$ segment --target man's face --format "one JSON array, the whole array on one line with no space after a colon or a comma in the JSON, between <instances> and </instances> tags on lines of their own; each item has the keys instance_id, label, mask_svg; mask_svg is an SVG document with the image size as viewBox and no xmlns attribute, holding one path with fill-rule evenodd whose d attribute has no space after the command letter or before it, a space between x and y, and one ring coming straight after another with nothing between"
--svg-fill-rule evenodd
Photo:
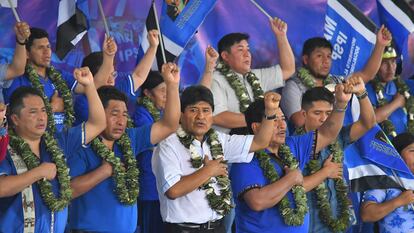
<instances>
[{"instance_id":1,"label":"man's face","mask_svg":"<svg viewBox=\"0 0 414 233\"><path fill-rule=\"evenodd\" d=\"M24 107L20 111L20 115L14 114L11 117L13 122L15 126L16 131L18 134L20 136L27 139L39 139L44 133L47 127L47 115L45 106L42 98L38 96L30 95L22 99Z\"/></svg>"},{"instance_id":2,"label":"man's face","mask_svg":"<svg viewBox=\"0 0 414 233\"><path fill-rule=\"evenodd\" d=\"M111 141L118 140L122 135L125 131L127 124L128 113L126 105L123 101L117 100L110 100L108 103L107 107L105 109L106 120L107 126L102 135L104 138Z\"/></svg>"},{"instance_id":3,"label":"man's face","mask_svg":"<svg viewBox=\"0 0 414 233\"><path fill-rule=\"evenodd\" d=\"M382 60L378 74L379 77L382 82L388 82L393 80L396 72L396 66L397 68L396 59L394 58L389 58L387 59L382 59Z\"/></svg>"},{"instance_id":4,"label":"man's face","mask_svg":"<svg viewBox=\"0 0 414 233\"><path fill-rule=\"evenodd\" d=\"M204 136L212 126L213 118L213 114L212 107L208 103L204 101L200 101L193 105L190 105L186 107L181 115L180 121L183 128L187 133L194 135L197 140L202 141Z\"/></svg>"},{"instance_id":5,"label":"man's face","mask_svg":"<svg viewBox=\"0 0 414 233\"><path fill-rule=\"evenodd\" d=\"M231 52L223 51L221 55L223 59L234 71L243 75L248 72L250 71L251 63L251 55L248 42L245 40L243 40L231 46L230 51Z\"/></svg>"},{"instance_id":6,"label":"man's face","mask_svg":"<svg viewBox=\"0 0 414 233\"><path fill-rule=\"evenodd\" d=\"M278 108L276 112L276 118L274 121L274 128L270 144L271 146L280 145L285 143L286 135L286 131L287 125L285 120L285 116L280 108ZM254 129L254 133L256 134L260 131L261 123L254 123L258 126Z\"/></svg>"},{"instance_id":7,"label":"man's face","mask_svg":"<svg viewBox=\"0 0 414 233\"><path fill-rule=\"evenodd\" d=\"M315 130L319 128L327 119L331 113L333 109L333 107L329 102L325 101L316 101L312 103L312 107L306 110L302 110L304 114L305 118L305 126L308 131Z\"/></svg>"},{"instance_id":8,"label":"man's face","mask_svg":"<svg viewBox=\"0 0 414 233\"><path fill-rule=\"evenodd\" d=\"M401 155L403 159L407 165L410 170L414 173L414 143L413 143L409 145L401 151Z\"/></svg>"},{"instance_id":9,"label":"man's face","mask_svg":"<svg viewBox=\"0 0 414 233\"><path fill-rule=\"evenodd\" d=\"M166 96L167 88L165 82L163 82L161 83L151 90L148 91L148 96L152 101L155 105L157 109L163 109L165 108L166 100Z\"/></svg>"},{"instance_id":10,"label":"man's face","mask_svg":"<svg viewBox=\"0 0 414 233\"><path fill-rule=\"evenodd\" d=\"M51 57L52 53L50 45L48 38L42 38L38 39L34 39L32 45L27 53L27 55L31 63L38 67L45 68L49 67L50 65Z\"/></svg>"},{"instance_id":11,"label":"man's face","mask_svg":"<svg viewBox=\"0 0 414 233\"><path fill-rule=\"evenodd\" d=\"M332 60L331 56L332 52L330 48L319 47L319 48L314 49L309 56L305 54L302 58L305 65L311 72L316 78L318 78L322 79L327 77L330 72L332 61Z\"/></svg>"}]
</instances>

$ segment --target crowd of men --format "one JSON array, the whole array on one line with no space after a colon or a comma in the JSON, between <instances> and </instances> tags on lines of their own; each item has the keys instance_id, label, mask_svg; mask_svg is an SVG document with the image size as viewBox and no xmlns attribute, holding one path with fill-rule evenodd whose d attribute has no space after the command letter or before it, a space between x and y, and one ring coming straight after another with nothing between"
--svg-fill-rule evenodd
<instances>
[{"instance_id":1,"label":"crowd of men","mask_svg":"<svg viewBox=\"0 0 414 233\"><path fill-rule=\"evenodd\" d=\"M81 67L68 74L55 69L51 64L52 51L47 32L23 22L15 24L16 46L12 64L0 64L0 124L0 233L53 232L83 233L96 232L129 233L137 232L152 233L235 232L239 233L304 232L414 232L414 194L412 190L398 189L377 189L358 194L350 192L345 157L352 159L353 153L345 150L378 124L390 139L410 170L414 173L414 108L411 95L414 91L414 84L396 75L397 55L392 46L392 36L384 26L379 29L374 50L364 68L346 77L331 75L332 45L326 39L318 37L308 39L303 46L301 68L295 67L295 59L287 37L287 23L276 18L269 21L278 47L279 64L267 68L252 69L248 33L231 33L223 36L215 49L209 45L205 53L206 65L199 84L188 87L179 94L180 68L174 63L165 63L159 71L152 71L151 67L159 44L158 32L154 29L148 33L149 49L130 75L118 78L114 65L117 46L114 38L106 37L101 50L85 56Z\"/></svg>"}]
</instances>

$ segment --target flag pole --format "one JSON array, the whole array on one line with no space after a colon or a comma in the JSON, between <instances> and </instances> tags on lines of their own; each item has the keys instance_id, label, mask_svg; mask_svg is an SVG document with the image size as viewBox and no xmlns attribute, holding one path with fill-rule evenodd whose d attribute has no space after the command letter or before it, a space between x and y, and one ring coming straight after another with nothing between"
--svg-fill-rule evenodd
<instances>
[{"instance_id":1,"label":"flag pole","mask_svg":"<svg viewBox=\"0 0 414 233\"><path fill-rule=\"evenodd\" d=\"M262 8L258 3L253 0L250 0L260 11L270 19L273 19L273 17Z\"/></svg>"},{"instance_id":2,"label":"flag pole","mask_svg":"<svg viewBox=\"0 0 414 233\"><path fill-rule=\"evenodd\" d=\"M106 20L105 14L104 13L102 5L101 0L96 1L98 2L98 5L100 12L104 25L106 33L108 38L110 37L110 32L107 21Z\"/></svg>"},{"instance_id":3,"label":"flag pole","mask_svg":"<svg viewBox=\"0 0 414 233\"><path fill-rule=\"evenodd\" d=\"M16 10L11 1L12 0L8 0L10 7L12 11L17 22L21 22L20 18Z\"/></svg>"},{"instance_id":4,"label":"flag pole","mask_svg":"<svg viewBox=\"0 0 414 233\"><path fill-rule=\"evenodd\" d=\"M391 169L392 172L394 177L399 185L403 188L405 189L405 188L400 178L401 177L398 177L395 173L394 169ZM410 203L410 205L413 211L414 211L414 207L413 203Z\"/></svg>"},{"instance_id":5,"label":"flag pole","mask_svg":"<svg viewBox=\"0 0 414 233\"><path fill-rule=\"evenodd\" d=\"M164 43L162 35L159 24L158 16L155 4L155 2L154 0L152 1L152 5L153 7L155 20L157 29L159 33L159 38L160 42L161 50L163 61L164 64L167 63L166 58L164 46Z\"/></svg>"}]
</instances>

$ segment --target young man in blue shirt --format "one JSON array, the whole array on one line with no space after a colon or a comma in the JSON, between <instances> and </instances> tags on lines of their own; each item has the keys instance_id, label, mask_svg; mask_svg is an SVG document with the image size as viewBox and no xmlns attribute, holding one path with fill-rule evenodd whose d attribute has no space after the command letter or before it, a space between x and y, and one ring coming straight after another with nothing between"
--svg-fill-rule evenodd
<instances>
[{"instance_id":1,"label":"young man in blue shirt","mask_svg":"<svg viewBox=\"0 0 414 233\"><path fill-rule=\"evenodd\" d=\"M295 136L286 138L286 124L284 116L280 108L277 112L274 124L273 136L268 147L264 151L257 153L252 162L245 164L233 164L230 176L232 180L233 195L236 202L236 232L259 232L268 233L277 231L284 232L309 232L309 218L305 192L310 190L308 183L303 178L301 172L310 159L312 154L321 150L335 139L342 125L344 117L344 110L351 96L352 86L347 84L345 86L341 84L336 87L336 97L335 110L330 116L322 127L317 131L312 131L302 136ZM263 117L263 101L259 100L250 105L245 114L250 132L256 133L261 127L260 121Z\"/></svg>"},{"instance_id":2,"label":"young man in blue shirt","mask_svg":"<svg viewBox=\"0 0 414 233\"><path fill-rule=\"evenodd\" d=\"M137 223L137 207L136 203L138 194L138 171L135 157L141 152L149 149L175 131L178 127L180 112L178 107L180 102L178 93L179 77L178 67L173 63L163 64L162 72L167 88L167 100L163 118L153 124L148 124L138 128L126 128L128 112L126 105L126 96L114 87L110 86L101 87L98 92L104 106L107 125L106 129L92 142L90 147L84 149L68 162L73 178L71 182L75 197L69 211L69 229L73 232L100 232L131 233L135 231Z\"/></svg>"},{"instance_id":3,"label":"young man in blue shirt","mask_svg":"<svg viewBox=\"0 0 414 233\"><path fill-rule=\"evenodd\" d=\"M48 120L42 95L36 89L29 87L20 87L11 95L9 107L10 111L9 120L13 129L6 159L0 163L0 232L9 233L16 233L31 232L40 233L64 232L67 219L67 207L72 196L69 173L65 160L69 158L99 134L104 128L106 124L104 114L104 110L96 91L90 71L86 67L74 70L74 77L83 88L91 104L90 118L83 124L56 134L52 136L46 129Z\"/></svg>"}]
</instances>

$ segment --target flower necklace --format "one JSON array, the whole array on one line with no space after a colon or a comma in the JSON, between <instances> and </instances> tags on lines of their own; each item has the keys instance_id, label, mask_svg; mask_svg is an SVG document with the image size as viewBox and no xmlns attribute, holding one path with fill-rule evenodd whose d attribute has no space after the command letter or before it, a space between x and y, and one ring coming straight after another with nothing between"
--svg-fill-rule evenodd
<instances>
[{"instance_id":1,"label":"flower necklace","mask_svg":"<svg viewBox=\"0 0 414 233\"><path fill-rule=\"evenodd\" d=\"M245 112L251 102L251 101L248 95L245 87L239 79L237 74L227 65L222 61L217 64L216 68L225 78L235 92L238 100L239 100L239 105L241 113ZM251 86L253 91L254 99L256 100L264 98L264 93L260 85L260 82L256 76L253 72L249 71L245 76L246 80Z\"/></svg>"},{"instance_id":2,"label":"flower necklace","mask_svg":"<svg viewBox=\"0 0 414 233\"><path fill-rule=\"evenodd\" d=\"M307 68L302 67L298 70L297 75L297 77L300 79L307 89L311 89L311 88L315 87L315 78L310 72ZM326 85L335 83L330 74L324 79L323 80L323 85L326 86Z\"/></svg>"},{"instance_id":3,"label":"flower necklace","mask_svg":"<svg viewBox=\"0 0 414 233\"><path fill-rule=\"evenodd\" d=\"M328 190L324 181L315 188L315 193L317 200L317 206L319 210L319 216L322 222L333 232L343 232L348 228L349 224L350 213L349 208L348 191L348 187L342 179L334 179L334 187L336 191L336 195L338 203L338 207L339 216L335 219L331 211L332 209L328 197ZM337 139L336 141L329 145L328 148L332 154L332 158L333 162L338 163L343 163L343 151ZM308 166L310 170L310 174L313 174L317 172L322 168L322 164L317 158L310 160ZM303 127L300 127L295 130L295 134L300 135L306 133Z\"/></svg>"},{"instance_id":4,"label":"flower necklace","mask_svg":"<svg viewBox=\"0 0 414 233\"><path fill-rule=\"evenodd\" d=\"M155 122L159 120L160 118L160 111L156 108L154 104L149 97L145 96L141 98L140 98L138 102L138 103L146 108L152 117L154 121Z\"/></svg>"},{"instance_id":5,"label":"flower necklace","mask_svg":"<svg viewBox=\"0 0 414 233\"><path fill-rule=\"evenodd\" d=\"M57 174L56 177L60 186L59 191L59 197L56 197L53 192L52 183L45 179L38 180L37 183L39 187L42 199L48 208L53 212L62 210L68 206L72 198L72 191L70 184L69 168L67 167L64 155L53 136L49 132L45 132L43 141L45 142L47 152L50 153L52 162L56 165ZM9 129L10 143L11 148L19 155L21 156L28 169L32 169L38 167L41 163L39 159L32 151L27 143L11 129Z\"/></svg>"},{"instance_id":6,"label":"flower necklace","mask_svg":"<svg viewBox=\"0 0 414 233\"><path fill-rule=\"evenodd\" d=\"M48 76L59 93L63 99L64 106L65 118L64 123L67 128L70 128L75 119L74 114L73 102L72 95L61 75L52 65L48 69ZM46 107L48 118L48 125L53 135L55 131L55 126L53 114L51 105L49 100L45 94L44 90L44 86L40 82L38 73L29 63L26 67L26 72L30 81L34 88L40 91Z\"/></svg>"},{"instance_id":7,"label":"flower necklace","mask_svg":"<svg viewBox=\"0 0 414 233\"><path fill-rule=\"evenodd\" d=\"M133 205L137 200L139 193L139 184L138 182L139 170L137 167L137 162L132 152L130 139L126 133L123 133L121 137L117 142L119 145L123 154L124 161L125 167L121 164L121 159L118 157L116 157L113 151L108 149L106 145L100 141L98 137L94 139L91 144L92 148L96 153L100 157L111 165L113 170L112 177L115 183L115 191L117 195L119 200L122 204L129 205Z\"/></svg>"},{"instance_id":8,"label":"flower necklace","mask_svg":"<svg viewBox=\"0 0 414 233\"><path fill-rule=\"evenodd\" d=\"M208 182L207 182L200 187L201 189L205 190L207 196L206 197L211 208L219 214L224 216L229 213L232 207L231 202L232 193L230 189L230 179L226 176L218 176L216 177L211 177ZM190 151L191 157L191 163L193 168L200 169L203 165L203 160L202 156L198 153L196 148L194 147L192 143L195 139L193 135L187 134L180 126L176 133L180 142ZM207 138L207 142L210 148L211 155L214 160L218 159L223 158L223 151L222 146L218 139L218 135L216 131L211 128L206 134ZM216 181L219 188L219 195L216 194L213 185Z\"/></svg>"},{"instance_id":9,"label":"flower necklace","mask_svg":"<svg viewBox=\"0 0 414 233\"><path fill-rule=\"evenodd\" d=\"M293 194L296 207L296 209L292 209L287 195L285 195L282 199L277 205L285 223L288 225L296 226L304 224L304 218L308 210L307 200L304 187L300 185L296 185L291 188ZM266 152L262 150L254 154L258 159L260 163L260 166L266 178L272 183L273 183L280 179L280 178L274 166L271 162L271 156L266 153ZM299 165L297 160L294 157L287 145L281 145L278 152L279 155L282 159L283 165L289 166L289 169L297 169Z\"/></svg>"},{"instance_id":10,"label":"flower necklace","mask_svg":"<svg viewBox=\"0 0 414 233\"><path fill-rule=\"evenodd\" d=\"M405 97L406 101L405 105L403 109L405 113L407 113L408 117L407 124L407 131L414 134L414 97L410 95L408 86L398 75L393 81L397 88L397 92ZM384 96L384 87L379 79L380 78L376 78L371 81L374 89L376 93L377 103L378 101L378 107L381 107L389 103ZM388 119L387 119L380 123L382 129L384 130L386 134L395 137L397 134L395 130L395 127L392 122Z\"/></svg>"}]
</instances>

